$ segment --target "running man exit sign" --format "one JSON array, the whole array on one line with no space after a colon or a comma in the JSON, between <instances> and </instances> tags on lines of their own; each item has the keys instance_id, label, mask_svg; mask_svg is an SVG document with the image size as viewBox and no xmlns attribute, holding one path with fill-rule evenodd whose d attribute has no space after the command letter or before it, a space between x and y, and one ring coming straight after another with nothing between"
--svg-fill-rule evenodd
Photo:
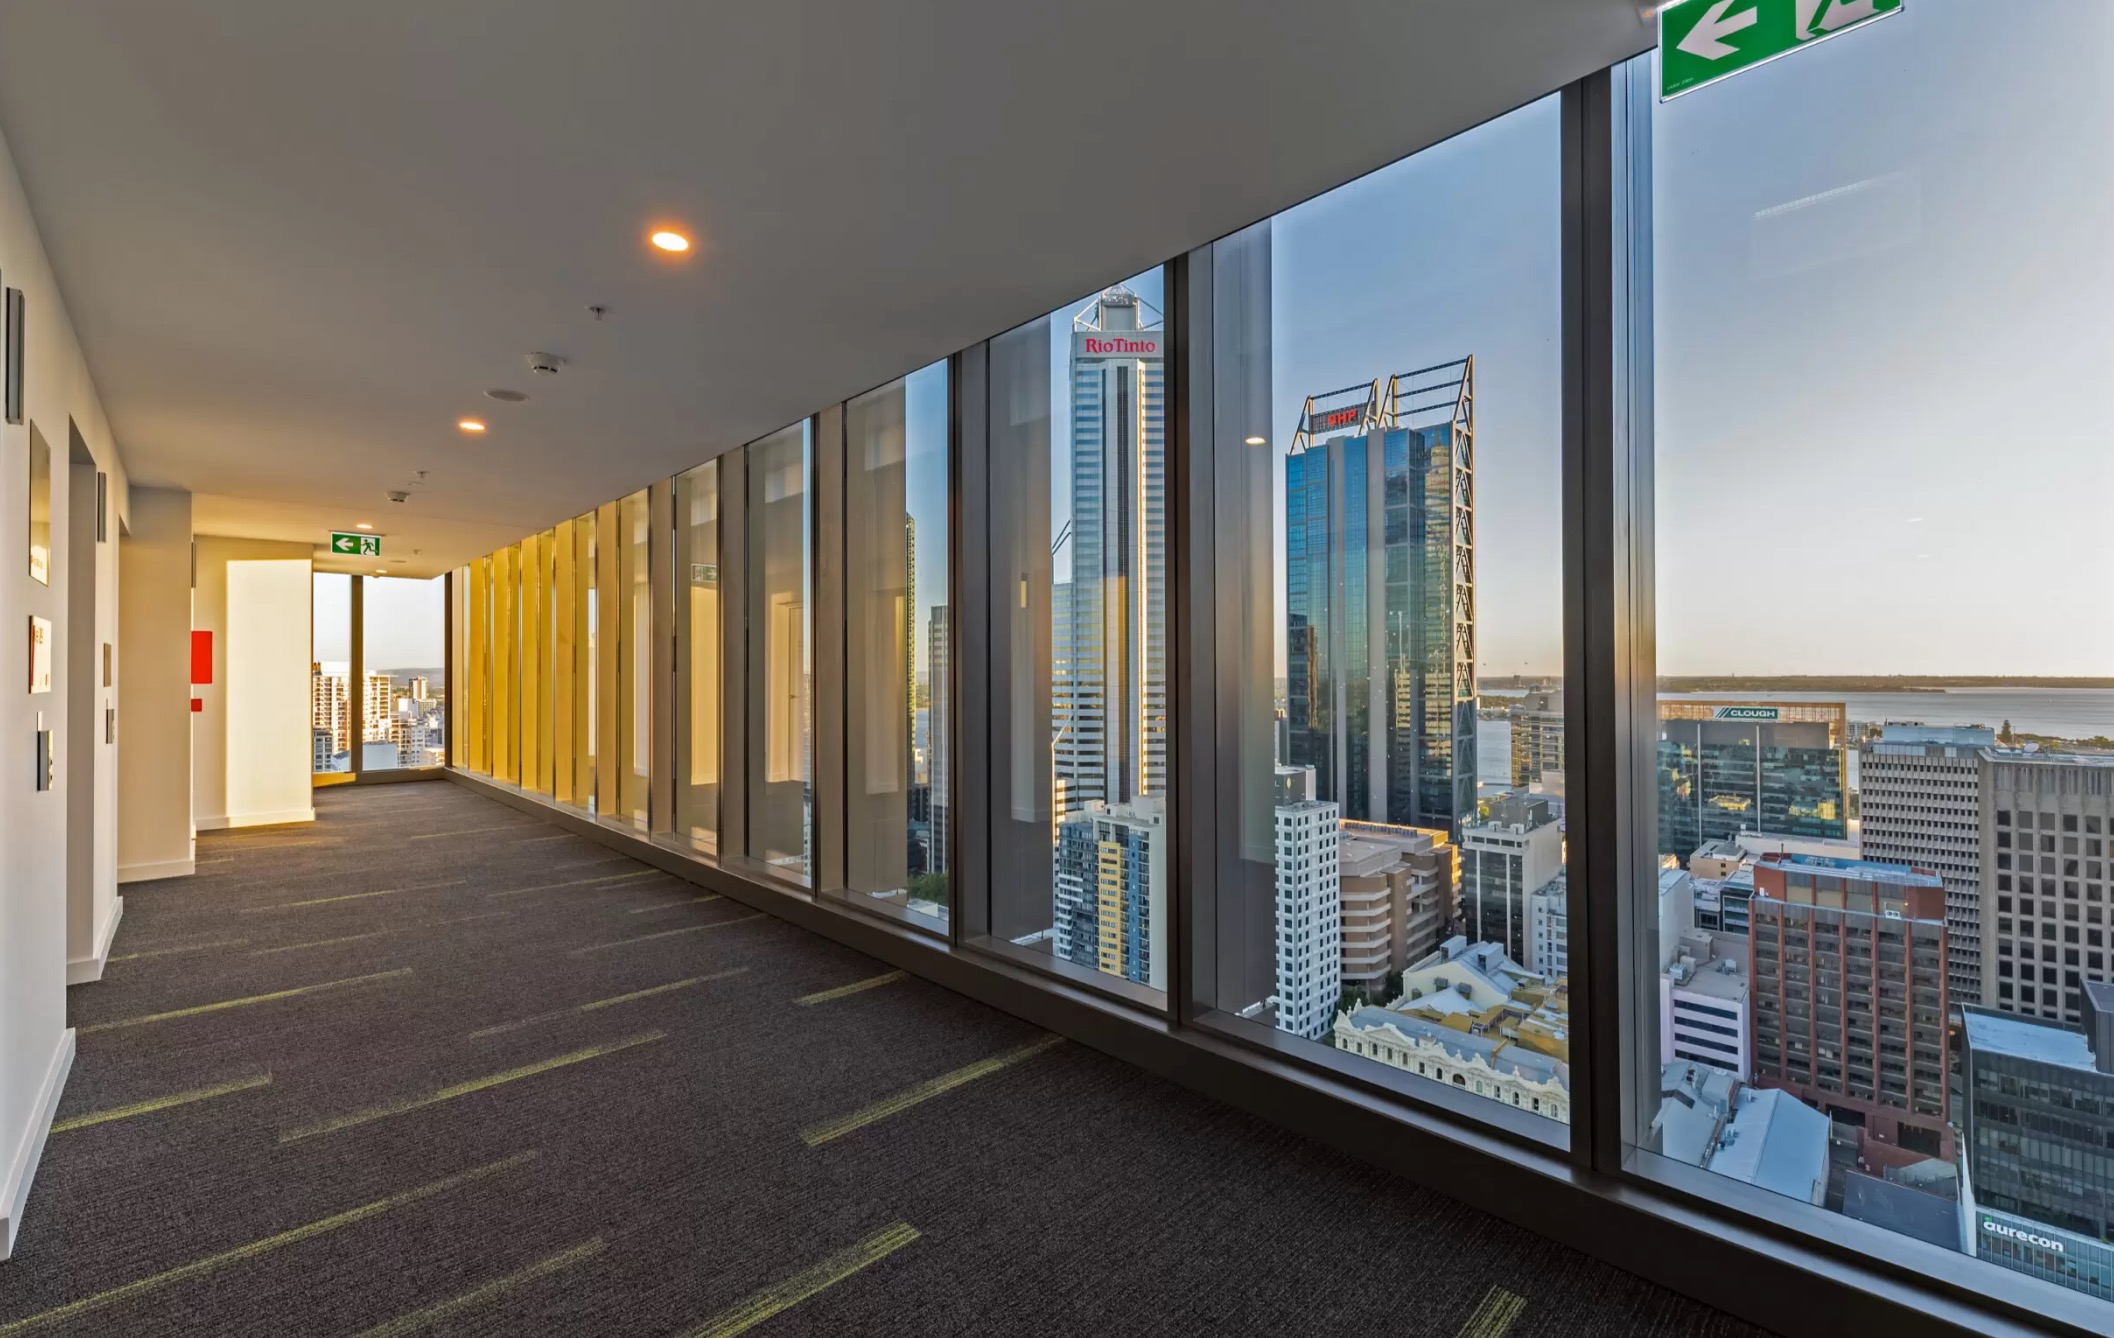
<instances>
[{"instance_id":1,"label":"running man exit sign","mask_svg":"<svg viewBox=\"0 0 2114 1338\"><path fill-rule=\"evenodd\" d=\"M1668 99L1803 48L1849 29L1901 11L1904 0L1681 0L1660 10L1661 99Z\"/></svg>"}]
</instances>

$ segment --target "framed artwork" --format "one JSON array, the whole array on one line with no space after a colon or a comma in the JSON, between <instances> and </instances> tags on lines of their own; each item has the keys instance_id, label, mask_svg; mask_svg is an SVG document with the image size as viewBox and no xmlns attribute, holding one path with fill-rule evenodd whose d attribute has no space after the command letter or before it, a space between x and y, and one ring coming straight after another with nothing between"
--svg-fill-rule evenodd
<instances>
[{"instance_id":1,"label":"framed artwork","mask_svg":"<svg viewBox=\"0 0 2114 1338\"><path fill-rule=\"evenodd\" d=\"M5 414L7 423L20 425L24 420L24 381L26 314L26 301L22 290L7 287L5 291L5 337L6 341Z\"/></svg>"},{"instance_id":2,"label":"framed artwork","mask_svg":"<svg viewBox=\"0 0 2114 1338\"><path fill-rule=\"evenodd\" d=\"M29 616L29 680L28 691L33 694L49 693L52 689L53 625L50 619L33 615Z\"/></svg>"},{"instance_id":3,"label":"framed artwork","mask_svg":"<svg viewBox=\"0 0 2114 1338\"><path fill-rule=\"evenodd\" d=\"M31 579L49 586L52 536L51 468L51 450L34 422L29 428L28 473L28 565Z\"/></svg>"}]
</instances>

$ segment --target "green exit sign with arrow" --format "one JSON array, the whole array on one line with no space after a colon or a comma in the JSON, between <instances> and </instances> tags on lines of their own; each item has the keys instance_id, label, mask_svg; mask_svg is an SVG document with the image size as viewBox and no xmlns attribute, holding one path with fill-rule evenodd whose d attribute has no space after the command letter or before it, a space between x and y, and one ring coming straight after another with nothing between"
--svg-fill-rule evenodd
<instances>
[{"instance_id":1,"label":"green exit sign with arrow","mask_svg":"<svg viewBox=\"0 0 2114 1338\"><path fill-rule=\"evenodd\" d=\"M1846 30L1901 11L1904 0L1681 0L1660 10L1661 99L1668 99L1803 48Z\"/></svg>"},{"instance_id":2,"label":"green exit sign with arrow","mask_svg":"<svg viewBox=\"0 0 2114 1338\"><path fill-rule=\"evenodd\" d=\"M377 557L381 555L381 537L377 535L349 532L332 532L330 536L330 549L333 555Z\"/></svg>"}]
</instances>

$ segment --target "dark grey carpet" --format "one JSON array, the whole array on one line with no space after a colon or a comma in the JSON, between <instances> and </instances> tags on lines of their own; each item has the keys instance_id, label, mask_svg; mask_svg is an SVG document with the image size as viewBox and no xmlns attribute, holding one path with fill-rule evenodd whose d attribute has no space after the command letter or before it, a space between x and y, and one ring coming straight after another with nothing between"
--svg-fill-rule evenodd
<instances>
[{"instance_id":1,"label":"dark grey carpet","mask_svg":"<svg viewBox=\"0 0 2114 1338\"><path fill-rule=\"evenodd\" d=\"M0 1335L684 1334L1040 1334L1735 1335L1755 1331L1677 1296L1070 1043L1059 1043L822 1142L816 1131L932 1080L1045 1039L1032 1027L911 978L805 1006L796 999L884 974L880 963L725 901L452 785L321 790L316 825L202 836L197 877L125 889L126 913L104 981L71 991L80 1053L31 1198L17 1258L0 1266ZM212 1088L221 1094L91 1124L78 1121ZM712 979L591 1010L578 1006L702 976Z\"/></svg>"}]
</instances>

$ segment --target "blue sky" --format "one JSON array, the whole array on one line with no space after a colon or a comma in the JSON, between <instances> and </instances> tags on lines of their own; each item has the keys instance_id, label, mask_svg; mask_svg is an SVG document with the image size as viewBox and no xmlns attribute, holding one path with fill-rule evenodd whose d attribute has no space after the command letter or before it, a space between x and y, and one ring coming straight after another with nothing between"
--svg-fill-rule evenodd
<instances>
[{"instance_id":1,"label":"blue sky","mask_svg":"<svg viewBox=\"0 0 2114 1338\"><path fill-rule=\"evenodd\" d=\"M318 574L314 581L313 618L314 622L313 659L349 663L350 583L355 578L367 582L363 614L366 637L366 663L370 670L401 668L441 668L444 663L443 631L445 611L443 579L417 580Z\"/></svg>"}]
</instances>

